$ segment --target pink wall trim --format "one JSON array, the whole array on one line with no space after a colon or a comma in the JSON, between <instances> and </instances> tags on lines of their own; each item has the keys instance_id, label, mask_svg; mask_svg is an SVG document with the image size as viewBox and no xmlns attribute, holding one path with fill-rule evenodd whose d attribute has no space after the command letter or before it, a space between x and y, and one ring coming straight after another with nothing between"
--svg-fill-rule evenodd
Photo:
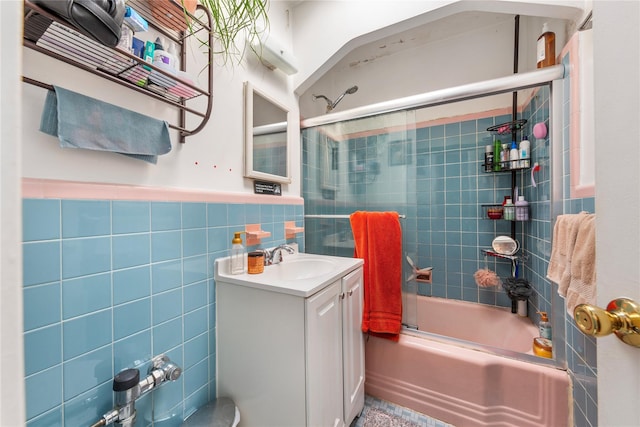
<instances>
[{"instance_id":1,"label":"pink wall trim","mask_svg":"<svg viewBox=\"0 0 640 427\"><path fill-rule=\"evenodd\" d=\"M228 193L215 191L197 190L178 188L164 188L102 183L79 182L30 178L22 178L22 198L28 198L45 199L49 198L74 199L127 200L185 202L272 204L282 204L301 205L305 202L302 197L258 195L247 193Z\"/></svg>"},{"instance_id":2,"label":"pink wall trim","mask_svg":"<svg viewBox=\"0 0 640 427\"><path fill-rule=\"evenodd\" d=\"M580 157L581 143L581 135L580 80L581 76L579 64L579 33L576 32L563 49L559 58L563 58L569 53L570 77L570 103L571 107L570 116L570 138L569 145L570 167L570 198L578 198L591 197L595 196L595 185L580 185L581 165Z\"/></svg>"}]
</instances>

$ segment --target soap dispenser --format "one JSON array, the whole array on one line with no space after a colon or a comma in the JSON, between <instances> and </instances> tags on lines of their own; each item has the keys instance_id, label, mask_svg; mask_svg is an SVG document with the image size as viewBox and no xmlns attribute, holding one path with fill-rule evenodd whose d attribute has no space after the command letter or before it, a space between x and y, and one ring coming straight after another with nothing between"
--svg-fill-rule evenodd
<instances>
[{"instance_id":1,"label":"soap dispenser","mask_svg":"<svg viewBox=\"0 0 640 427\"><path fill-rule=\"evenodd\" d=\"M230 263L230 270L231 274L241 274L246 273L247 259L247 253L242 243L242 240L240 236L241 232L234 232L234 237L232 240L232 244L229 263Z\"/></svg>"},{"instance_id":2,"label":"soap dispenser","mask_svg":"<svg viewBox=\"0 0 640 427\"><path fill-rule=\"evenodd\" d=\"M547 338L545 339L551 340L552 338L552 330L551 323L550 323L546 312L539 312L540 316L539 329L540 333L540 337Z\"/></svg>"}]
</instances>

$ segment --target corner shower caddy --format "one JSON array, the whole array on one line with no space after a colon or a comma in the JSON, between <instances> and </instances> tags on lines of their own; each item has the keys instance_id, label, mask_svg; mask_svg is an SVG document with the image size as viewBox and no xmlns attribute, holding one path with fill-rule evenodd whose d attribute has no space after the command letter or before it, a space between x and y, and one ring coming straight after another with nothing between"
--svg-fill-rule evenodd
<instances>
[{"instance_id":1,"label":"corner shower caddy","mask_svg":"<svg viewBox=\"0 0 640 427\"><path fill-rule=\"evenodd\" d=\"M24 46L59 60L83 70L177 108L180 112L178 122L168 126L179 131L179 142L184 143L186 137L200 132L208 121L212 112L213 62L213 37L210 30L212 26L212 16L207 9L198 4L198 10L205 13L206 23L190 14L194 30L200 29L208 34L209 40L207 47L208 63L202 73L207 76L207 88L203 89L163 70L143 61L143 59L118 49L105 46L80 33L70 24L45 10L28 0L24 0ZM177 45L182 71L186 68L186 51L185 46L188 39L184 31L175 29L184 26L184 13L179 3L167 1L160 14L152 11L149 0L128 0L128 4L147 20L150 28ZM159 82L171 86L170 90L162 85L137 84L145 80L152 72ZM53 89L53 85L23 76L23 81L46 89ZM194 108L187 105L187 101L204 96L206 100L204 107ZM187 114L200 119L194 128L186 129Z\"/></svg>"},{"instance_id":2,"label":"corner shower caddy","mask_svg":"<svg viewBox=\"0 0 640 427\"><path fill-rule=\"evenodd\" d=\"M527 119L515 119L508 122L503 123L488 127L487 132L495 133L499 135L512 134L512 140L516 140L517 132L522 131L523 127L527 123ZM511 238L516 239L516 222L525 222L530 219L530 212L526 220L504 219L503 215L490 215L491 212L502 208L502 204L482 204L483 219L496 220L506 220L511 222ZM502 173L511 172L511 196L513 197L516 185L516 172L523 170L530 169L530 166L513 168L504 168L510 166L510 161L501 162L501 171L486 171L486 173ZM514 270L517 262L526 258L522 255L504 255L487 248L481 248L480 250L484 257L489 256L504 259L511 261ZM483 163L481 166L485 166Z\"/></svg>"}]
</instances>

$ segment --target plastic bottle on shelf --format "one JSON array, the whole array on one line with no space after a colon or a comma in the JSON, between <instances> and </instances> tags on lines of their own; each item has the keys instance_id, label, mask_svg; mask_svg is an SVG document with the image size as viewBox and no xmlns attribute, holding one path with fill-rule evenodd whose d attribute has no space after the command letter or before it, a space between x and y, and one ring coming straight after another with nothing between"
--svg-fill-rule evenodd
<instances>
[{"instance_id":1,"label":"plastic bottle on shelf","mask_svg":"<svg viewBox=\"0 0 640 427\"><path fill-rule=\"evenodd\" d=\"M515 220L515 206L512 202L512 198L507 198L505 203L504 205L503 214L503 218L506 220Z\"/></svg>"},{"instance_id":2,"label":"plastic bottle on shelf","mask_svg":"<svg viewBox=\"0 0 640 427\"><path fill-rule=\"evenodd\" d=\"M519 159L519 152L518 147L515 141L512 141L511 148L509 156L510 165L510 169L518 169L520 164Z\"/></svg>"},{"instance_id":3,"label":"plastic bottle on shelf","mask_svg":"<svg viewBox=\"0 0 640 427\"><path fill-rule=\"evenodd\" d=\"M247 252L242 244L242 240L240 236L241 232L234 232L234 237L232 240L232 246L230 254L230 270L231 274L241 274L246 273L247 260Z\"/></svg>"},{"instance_id":4,"label":"plastic bottle on shelf","mask_svg":"<svg viewBox=\"0 0 640 427\"><path fill-rule=\"evenodd\" d=\"M502 146L500 161L501 161L501 166L503 170L508 170L510 165L509 160L509 144L504 143Z\"/></svg>"},{"instance_id":5,"label":"plastic bottle on shelf","mask_svg":"<svg viewBox=\"0 0 640 427\"><path fill-rule=\"evenodd\" d=\"M176 62L175 56L172 55L169 51L165 50L163 40L161 37L157 37L155 41L155 46L153 60L153 65L164 70L173 74L177 73L174 66Z\"/></svg>"},{"instance_id":6,"label":"plastic bottle on shelf","mask_svg":"<svg viewBox=\"0 0 640 427\"><path fill-rule=\"evenodd\" d=\"M524 196L520 195L515 203L515 220L520 221L526 221L529 219L528 206L528 202L524 198Z\"/></svg>"},{"instance_id":7,"label":"plastic bottle on shelf","mask_svg":"<svg viewBox=\"0 0 640 427\"><path fill-rule=\"evenodd\" d=\"M484 171L487 172L491 172L493 169L494 157L493 150L493 146L488 144L485 148L484 165Z\"/></svg>"},{"instance_id":8,"label":"plastic bottle on shelf","mask_svg":"<svg viewBox=\"0 0 640 427\"><path fill-rule=\"evenodd\" d=\"M537 68L541 68L555 65L555 33L550 31L547 23L543 23L542 33L537 40Z\"/></svg>"},{"instance_id":9,"label":"plastic bottle on shelf","mask_svg":"<svg viewBox=\"0 0 640 427\"><path fill-rule=\"evenodd\" d=\"M523 138L519 145L520 165L521 168L526 168L530 167L530 143L527 138L527 136L523 136Z\"/></svg>"},{"instance_id":10,"label":"plastic bottle on shelf","mask_svg":"<svg viewBox=\"0 0 640 427\"><path fill-rule=\"evenodd\" d=\"M500 141L497 137L494 142L493 159L494 157L493 167L493 171L497 171L495 172L501 171L501 146Z\"/></svg>"}]
</instances>

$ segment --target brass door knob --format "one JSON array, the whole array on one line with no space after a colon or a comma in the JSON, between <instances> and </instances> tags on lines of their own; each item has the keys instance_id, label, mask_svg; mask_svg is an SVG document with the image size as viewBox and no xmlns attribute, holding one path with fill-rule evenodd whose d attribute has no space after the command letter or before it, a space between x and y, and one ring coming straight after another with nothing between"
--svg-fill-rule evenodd
<instances>
[{"instance_id":1,"label":"brass door knob","mask_svg":"<svg viewBox=\"0 0 640 427\"><path fill-rule=\"evenodd\" d=\"M574 319L578 327L584 334L597 337L601 337L613 333L625 343L633 346L640 347L640 306L630 299L624 298L619 298L610 302L607 306L606 310L598 307L587 304L581 304L575 307L574 312Z\"/></svg>"}]
</instances>

